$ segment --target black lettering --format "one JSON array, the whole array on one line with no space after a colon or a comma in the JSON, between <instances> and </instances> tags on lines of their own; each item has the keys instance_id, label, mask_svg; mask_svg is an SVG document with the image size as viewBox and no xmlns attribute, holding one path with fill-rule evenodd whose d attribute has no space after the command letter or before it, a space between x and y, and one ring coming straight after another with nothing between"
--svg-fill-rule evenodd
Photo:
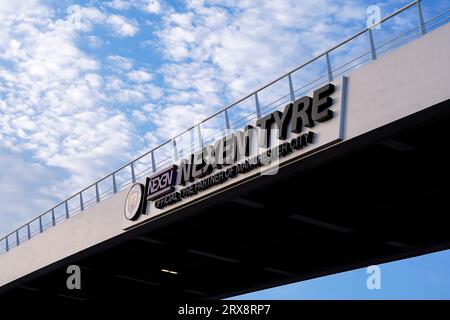
<instances>
[{"instance_id":1,"label":"black lettering","mask_svg":"<svg viewBox=\"0 0 450 320\"><path fill-rule=\"evenodd\" d=\"M250 154L250 148L252 141L254 133L254 127L250 125L247 125L244 129L244 131L239 131L235 133L235 158L234 156L235 161L244 157L248 157Z\"/></svg>"},{"instance_id":2,"label":"black lettering","mask_svg":"<svg viewBox=\"0 0 450 320\"><path fill-rule=\"evenodd\" d=\"M192 177L195 178L200 178L206 175L207 168L204 159L204 147L202 150L197 152L193 154L192 159L193 159L192 168Z\"/></svg>"},{"instance_id":3,"label":"black lettering","mask_svg":"<svg viewBox=\"0 0 450 320\"><path fill-rule=\"evenodd\" d=\"M312 109L312 98L308 97L309 96L305 96L296 100L293 104L292 109L292 113L291 132L298 133L302 131L302 127L314 127L314 122L311 115Z\"/></svg>"},{"instance_id":4,"label":"black lettering","mask_svg":"<svg viewBox=\"0 0 450 320\"><path fill-rule=\"evenodd\" d=\"M222 160L223 165L230 165L234 163L235 155L235 138L236 140L234 133L223 138L223 147Z\"/></svg>"},{"instance_id":5,"label":"black lettering","mask_svg":"<svg viewBox=\"0 0 450 320\"><path fill-rule=\"evenodd\" d=\"M177 182L178 185L185 185L188 180L189 182L193 181L192 171L192 167L194 156L192 153L189 158L190 159L185 159L181 160L179 172Z\"/></svg>"},{"instance_id":6,"label":"black lettering","mask_svg":"<svg viewBox=\"0 0 450 320\"><path fill-rule=\"evenodd\" d=\"M273 121L273 115L272 113L270 114L265 116L261 118L256 121L256 125L260 127L261 128L260 133L259 145L262 147L266 148L269 144L270 138L270 126Z\"/></svg>"},{"instance_id":7,"label":"black lettering","mask_svg":"<svg viewBox=\"0 0 450 320\"><path fill-rule=\"evenodd\" d=\"M276 111L272 113L275 122L278 130L278 139L282 140L286 139L288 122L291 115L292 111L293 104L291 103L287 105L286 106L283 113L279 111Z\"/></svg>"},{"instance_id":8,"label":"black lettering","mask_svg":"<svg viewBox=\"0 0 450 320\"><path fill-rule=\"evenodd\" d=\"M332 99L328 96L333 93L335 88L333 84L330 83L314 91L313 95L312 112L312 117L314 121L322 122L327 120L331 118L334 112L328 109L332 104Z\"/></svg>"}]
</instances>

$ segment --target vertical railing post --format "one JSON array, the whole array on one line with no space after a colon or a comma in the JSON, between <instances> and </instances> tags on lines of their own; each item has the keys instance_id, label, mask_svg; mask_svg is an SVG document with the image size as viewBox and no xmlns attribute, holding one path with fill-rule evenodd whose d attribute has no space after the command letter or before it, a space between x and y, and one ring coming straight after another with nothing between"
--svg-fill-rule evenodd
<instances>
[{"instance_id":1,"label":"vertical railing post","mask_svg":"<svg viewBox=\"0 0 450 320\"><path fill-rule=\"evenodd\" d=\"M113 193L117 193L117 187L115 175L115 171L112 175L113 185Z\"/></svg>"},{"instance_id":2,"label":"vertical railing post","mask_svg":"<svg viewBox=\"0 0 450 320\"><path fill-rule=\"evenodd\" d=\"M183 156L183 151L184 149L182 144L182 147L179 149L178 154L178 158L182 158Z\"/></svg>"},{"instance_id":3,"label":"vertical railing post","mask_svg":"<svg viewBox=\"0 0 450 320\"><path fill-rule=\"evenodd\" d=\"M261 118L261 114L259 101L258 94L259 93L255 92L255 105L257 117L257 119L260 119Z\"/></svg>"},{"instance_id":4,"label":"vertical railing post","mask_svg":"<svg viewBox=\"0 0 450 320\"><path fill-rule=\"evenodd\" d=\"M375 46L374 41L372 30L369 27L368 31L370 44L372 60L376 60L377 58Z\"/></svg>"},{"instance_id":5,"label":"vertical railing post","mask_svg":"<svg viewBox=\"0 0 450 320\"><path fill-rule=\"evenodd\" d=\"M225 121L227 133L230 132L231 128L228 112L228 109L225 109L224 112L225 117Z\"/></svg>"},{"instance_id":6,"label":"vertical railing post","mask_svg":"<svg viewBox=\"0 0 450 320\"><path fill-rule=\"evenodd\" d=\"M191 142L190 140L191 147L191 153L194 153L195 149L195 130L193 126L191 130L190 129L191 135L190 133L191 139L190 138Z\"/></svg>"},{"instance_id":7,"label":"vertical railing post","mask_svg":"<svg viewBox=\"0 0 450 320\"><path fill-rule=\"evenodd\" d=\"M135 183L136 182L135 171L134 166L134 162L132 162L130 163L131 173L131 177L132 183Z\"/></svg>"},{"instance_id":8,"label":"vertical railing post","mask_svg":"<svg viewBox=\"0 0 450 320\"><path fill-rule=\"evenodd\" d=\"M19 234L19 230L18 229L15 231L16 237L16 243L18 247L20 244Z\"/></svg>"},{"instance_id":9,"label":"vertical railing post","mask_svg":"<svg viewBox=\"0 0 450 320\"><path fill-rule=\"evenodd\" d=\"M289 88L291 102L294 102L295 100L295 95L293 87L293 84L291 75L290 73L288 74Z\"/></svg>"},{"instance_id":10,"label":"vertical railing post","mask_svg":"<svg viewBox=\"0 0 450 320\"><path fill-rule=\"evenodd\" d=\"M52 225L54 226L56 225L56 221L55 216L54 209L51 209L51 211Z\"/></svg>"},{"instance_id":11,"label":"vertical railing post","mask_svg":"<svg viewBox=\"0 0 450 320\"><path fill-rule=\"evenodd\" d=\"M30 225L28 222L27 226L27 230L28 240L31 239L31 234Z\"/></svg>"},{"instance_id":12,"label":"vertical railing post","mask_svg":"<svg viewBox=\"0 0 450 320\"><path fill-rule=\"evenodd\" d=\"M173 144L174 158L174 162L177 162L179 157L178 156L178 152L177 148L176 139L173 139Z\"/></svg>"},{"instance_id":13,"label":"vertical railing post","mask_svg":"<svg viewBox=\"0 0 450 320\"><path fill-rule=\"evenodd\" d=\"M328 78L329 82L333 81L333 77L331 64L329 56L329 55L328 51L325 55L326 57L327 68Z\"/></svg>"},{"instance_id":14,"label":"vertical railing post","mask_svg":"<svg viewBox=\"0 0 450 320\"><path fill-rule=\"evenodd\" d=\"M100 197L98 183L97 181L95 184L96 197L96 201L97 203L100 202Z\"/></svg>"},{"instance_id":15,"label":"vertical railing post","mask_svg":"<svg viewBox=\"0 0 450 320\"><path fill-rule=\"evenodd\" d=\"M203 148L203 141L201 129L200 124L197 125L198 137L200 148Z\"/></svg>"},{"instance_id":16,"label":"vertical railing post","mask_svg":"<svg viewBox=\"0 0 450 320\"><path fill-rule=\"evenodd\" d=\"M82 192L79 193L80 207L80 211L84 211L84 204L83 199Z\"/></svg>"},{"instance_id":17,"label":"vertical railing post","mask_svg":"<svg viewBox=\"0 0 450 320\"><path fill-rule=\"evenodd\" d=\"M425 35L426 31L425 29L425 25L423 15L421 3L421 1L418 1L417 3L418 15L419 19L419 23L420 31L421 35Z\"/></svg>"},{"instance_id":18,"label":"vertical railing post","mask_svg":"<svg viewBox=\"0 0 450 320\"><path fill-rule=\"evenodd\" d=\"M39 230L41 234L43 231L43 229L42 216L39 216Z\"/></svg>"},{"instance_id":19,"label":"vertical railing post","mask_svg":"<svg viewBox=\"0 0 450 320\"><path fill-rule=\"evenodd\" d=\"M8 236L6 236L5 239L5 243L6 251L9 251L9 245Z\"/></svg>"},{"instance_id":20,"label":"vertical railing post","mask_svg":"<svg viewBox=\"0 0 450 320\"><path fill-rule=\"evenodd\" d=\"M153 173L157 172L156 171L156 164L154 155L154 151L151 151L152 168Z\"/></svg>"},{"instance_id":21,"label":"vertical railing post","mask_svg":"<svg viewBox=\"0 0 450 320\"><path fill-rule=\"evenodd\" d=\"M66 219L69 219L69 209L67 199L65 202L65 207Z\"/></svg>"}]
</instances>

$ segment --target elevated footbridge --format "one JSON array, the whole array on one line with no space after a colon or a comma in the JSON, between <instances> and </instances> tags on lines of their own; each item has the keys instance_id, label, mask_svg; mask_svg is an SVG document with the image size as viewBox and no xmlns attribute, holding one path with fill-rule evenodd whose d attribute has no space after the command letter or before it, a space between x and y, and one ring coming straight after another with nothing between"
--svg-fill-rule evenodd
<instances>
[{"instance_id":1,"label":"elevated footbridge","mask_svg":"<svg viewBox=\"0 0 450 320\"><path fill-rule=\"evenodd\" d=\"M256 290L446 249L450 247L449 216L445 209L449 192L450 62L450 27L448 10L430 19L424 18L420 1L415 1L379 22L380 29L373 25L183 132L62 202L0 240L0 299L73 299L90 300L136 298L222 298ZM82 290L69 290L66 285L68 265L81 267ZM394 32L389 23L403 15L412 19L414 27Z\"/></svg>"}]
</instances>

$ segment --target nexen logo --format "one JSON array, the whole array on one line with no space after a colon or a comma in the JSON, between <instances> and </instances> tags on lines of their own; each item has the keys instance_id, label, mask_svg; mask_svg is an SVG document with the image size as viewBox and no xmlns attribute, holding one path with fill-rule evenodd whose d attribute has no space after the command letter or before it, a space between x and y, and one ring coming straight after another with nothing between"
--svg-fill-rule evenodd
<instances>
[{"instance_id":1,"label":"nexen logo","mask_svg":"<svg viewBox=\"0 0 450 320\"><path fill-rule=\"evenodd\" d=\"M293 133L301 133L304 128L313 128L315 124L329 120L333 117L333 112L329 108L332 104L331 95L335 88L333 84L328 84L312 92L314 97L304 96L286 105L283 112L277 110L257 120L256 125L259 129L259 135L253 126L248 125L242 130L233 133L221 139L197 152L192 154L186 159L181 160L179 166L174 165L146 179L145 190L141 198L142 203L141 212L145 215L147 201L157 199L174 192L176 185L183 185L210 174L213 170L236 164L238 160L249 157L251 146L255 144L262 148L266 149L270 147L270 127L275 124L277 140L285 140L288 135L288 130ZM278 152L285 153L293 149L299 149L312 142L314 132L310 131L287 143L283 143L280 147ZM187 194L189 190L184 193L175 192L174 199L167 199L171 202L179 201L182 196ZM272 150L267 150L266 156L274 156ZM229 176L237 174L227 169L225 173L229 172ZM217 181L222 180L218 174ZM156 206L162 208L164 204Z\"/></svg>"},{"instance_id":2,"label":"nexen logo","mask_svg":"<svg viewBox=\"0 0 450 320\"><path fill-rule=\"evenodd\" d=\"M175 181L177 173L177 167L178 166L174 165L168 168L161 172L157 173L157 174L146 179L147 191L146 195L148 200L153 200L165 194L172 192L174 189Z\"/></svg>"}]
</instances>

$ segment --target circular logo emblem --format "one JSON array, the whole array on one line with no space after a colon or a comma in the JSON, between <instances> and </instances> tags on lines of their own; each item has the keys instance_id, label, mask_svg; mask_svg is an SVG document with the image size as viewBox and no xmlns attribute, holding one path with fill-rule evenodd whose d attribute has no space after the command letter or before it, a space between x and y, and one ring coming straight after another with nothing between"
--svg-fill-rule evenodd
<instances>
[{"instance_id":1,"label":"circular logo emblem","mask_svg":"<svg viewBox=\"0 0 450 320\"><path fill-rule=\"evenodd\" d=\"M139 183L134 183L136 184L133 184L128 193L125 203L124 213L126 218L129 220L135 220L138 216L141 210L142 204L142 200L144 187L143 185Z\"/></svg>"}]
</instances>

